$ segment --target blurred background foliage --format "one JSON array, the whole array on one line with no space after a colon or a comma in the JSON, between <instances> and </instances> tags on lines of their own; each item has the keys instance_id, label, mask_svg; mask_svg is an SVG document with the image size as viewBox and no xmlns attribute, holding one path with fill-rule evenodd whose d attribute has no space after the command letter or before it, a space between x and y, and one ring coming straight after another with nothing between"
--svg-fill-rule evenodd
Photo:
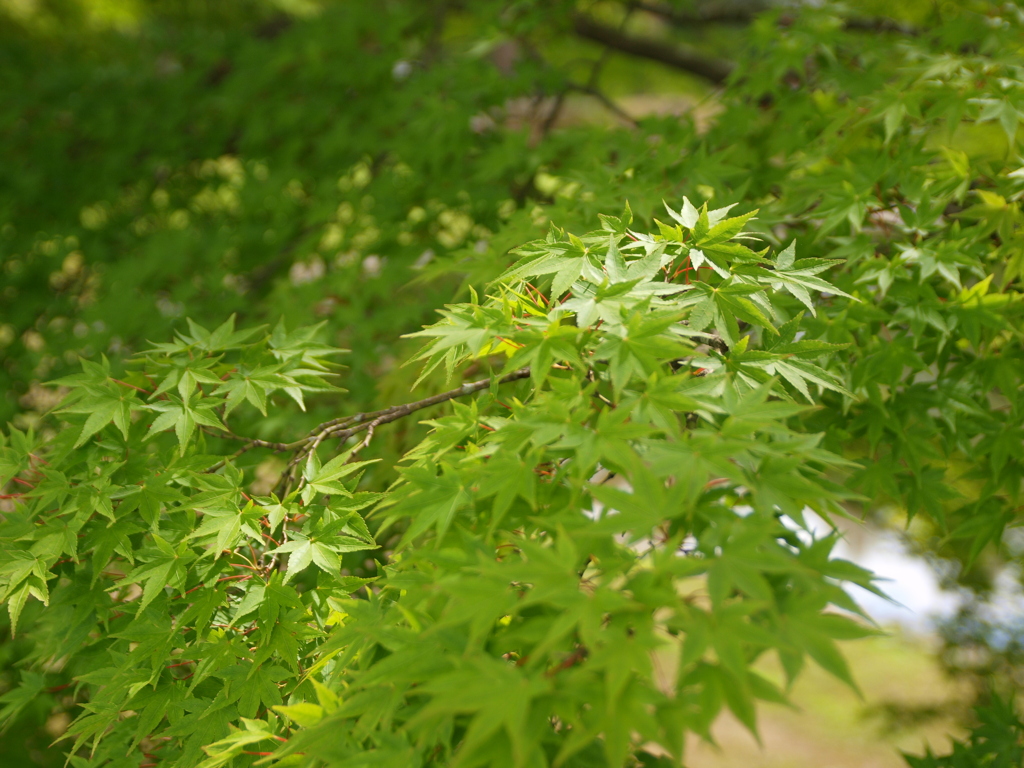
<instances>
[{"instance_id":1,"label":"blurred background foliage","mask_svg":"<svg viewBox=\"0 0 1024 768\"><path fill-rule=\"evenodd\" d=\"M800 237L801 248L854 257L873 247L888 225L872 205L901 183L897 171L932 162L941 149L950 184L1002 178L1020 164L1016 108L968 125L950 113L948 130L920 130L893 154L888 142L920 108L897 90L896 77L914 56L1019 55L1022 41L1001 34L1000 18L1023 12L1012 3L899 0L778 6L765 2L580 2L565 0L0 0L0 422L34 427L59 398L40 384L76 368L79 356L120 360L169 334L188 317L210 327L236 312L240 322L324 323L324 338L351 351L344 405L325 401L265 425L266 436L307 429L331 412L352 411L409 399L408 346L398 338L432 319L435 308L496 276L507 263L506 249L545 231L549 222L584 229L626 200L647 220L666 198L761 205L760 230L772 242ZM1001 700L977 717L967 708L976 698L984 705L993 680L1008 682L1020 675L1021 635L986 603L1014 541L983 559L913 528L909 545L932 556L947 580L977 597L941 628L936 659L950 677L937 676L931 700L874 701L873 719L847 727L876 739L880 722L891 731L994 721L1020 725ZM57 765L64 761L50 742L67 725L58 712L62 691L50 691L0 740L0 766ZM885 124L884 149L844 122L865 96L876 100L868 119ZM24 647L0 642L0 689L12 679ZM389 435L381 450L397 456L422 430L407 424ZM898 651L880 644L864 668L890 670ZM1016 230L1018 214L986 213L1000 233ZM822 743L845 738L831 724ZM696 765L726 759L709 753ZM950 261L969 272L972 260ZM847 712L867 711L851 699Z\"/></svg>"}]
</instances>

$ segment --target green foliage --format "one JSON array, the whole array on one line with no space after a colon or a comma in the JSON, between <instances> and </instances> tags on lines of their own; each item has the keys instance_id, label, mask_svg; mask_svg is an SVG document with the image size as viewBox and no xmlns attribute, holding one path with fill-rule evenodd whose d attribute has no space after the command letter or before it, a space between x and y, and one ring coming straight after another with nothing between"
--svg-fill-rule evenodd
<instances>
[{"instance_id":1,"label":"green foliage","mask_svg":"<svg viewBox=\"0 0 1024 768\"><path fill-rule=\"evenodd\" d=\"M983 766L997 768L1019 766L1024 760L1024 726L1021 721L1013 701L994 697L986 704L975 708L975 714L978 722L972 730L967 740L955 742L951 754L940 756L932 754L931 749L924 757L905 756L911 768L974 768Z\"/></svg>"},{"instance_id":2,"label":"green foliage","mask_svg":"<svg viewBox=\"0 0 1024 768\"><path fill-rule=\"evenodd\" d=\"M291 445L245 439L241 451L223 440L288 394L301 405L303 391L329 391L333 350L316 342L314 331L235 331L231 320L212 332L197 326L139 356L122 381L99 363L59 382L70 389L59 411L69 425L50 440L14 430L4 450L4 476L24 487L3 524L3 591L13 626L38 638L24 692L43 687L40 672L74 681L84 709L66 733L86 765L115 765L145 742L169 765L243 765L260 742L281 761L396 764L620 765L643 745L680 758L685 731L704 734L723 705L755 731L755 700L785 701L785 693L749 667L763 653L777 653L792 681L808 656L851 685L855 683L834 642L872 631L826 608L859 609L837 582L872 587L868 572L828 556L836 539L800 533L805 509L843 515L837 477L849 464L820 446L821 437L791 429L813 387L845 391L825 366L838 347L795 338L800 316L781 324L788 284L777 278L817 266L749 247L741 229L751 214L735 217L684 202L678 225L653 236L632 231L630 212L581 238L558 230L518 250L522 258L480 300L451 306L424 332L426 369L444 362L452 372L489 359L505 363L486 387L463 385L446 396L479 395L430 423L431 433L400 462L398 479L386 495L358 490L365 463L353 460L385 421L383 413L331 420ZM273 493L247 493L253 451L292 454ZM701 363L733 359L798 360L803 377L748 376ZM378 551L383 571L374 579L354 578L343 567L366 551ZM685 269L702 249L718 261L698 282ZM326 462L320 454L339 437L344 440ZM672 673L658 670L657 659L671 659Z\"/></svg>"},{"instance_id":3,"label":"green foliage","mask_svg":"<svg viewBox=\"0 0 1024 768\"><path fill-rule=\"evenodd\" d=\"M826 517L858 512L906 524L921 548L951 562L952 579L986 594L1003 564L1020 556L1007 532L1020 522L1022 345L1021 9L1013 3L906 3L898 23L872 20L878 4L766 10L739 32L686 23L676 30L616 4L481 3L455 13L400 1L324 7L318 19L285 20L243 7L193 16L156 4L128 35L104 29L77 36L4 21L0 165L0 382L13 423L0 448L2 586L15 639L3 645L5 721L69 711L71 765L245 766L267 757L283 765L617 765L677 760L685 732L704 736L723 707L756 730L754 700L783 701L786 693L751 667L761 656L777 656L791 681L807 657L852 684L835 642L867 632L841 582L872 588L871 574L829 557L834 537L815 539L800 529L806 508ZM710 129L689 118L644 118L628 131L589 126L549 130L574 93L601 99L625 64L570 36L581 10L620 31L736 57ZM519 57L504 70L484 60L504 45ZM410 334L458 290L438 322ZM164 344L186 314L198 322ZM353 350L343 370L332 355L339 346ZM445 392L444 379L480 379ZM411 355L422 371L393 363ZM37 384L59 376L56 394Z\"/></svg>"},{"instance_id":4,"label":"green foliage","mask_svg":"<svg viewBox=\"0 0 1024 768\"><path fill-rule=\"evenodd\" d=\"M377 382L369 368L382 364L395 337L423 322L453 292L450 283L411 292L406 287L430 255L489 243L496 228L521 206L514 193L557 148L546 148L523 164L526 136L473 133L469 119L520 92L531 73L504 79L494 68L475 73L476 87L464 88L461 60L414 68L409 80L398 80L392 73L398 50L415 62L425 9L398 3L383 18L373 6L348 4L294 30L287 20L255 35L249 24L144 26L129 40L108 31L91 40L105 58L83 45L19 54L22 36L0 46L2 89L11 96L0 110L0 188L0 279L4 311L0 320L0 420L9 421L33 381L44 381L76 368L78 354L119 358L169 335L185 315L214 326L233 312L253 323L286 317L294 326L329 318L334 340L361 356L351 389L366 404ZM505 238L530 237L530 217L524 213ZM400 289L407 301L390 301ZM461 87L447 86L456 73Z\"/></svg>"}]
</instances>

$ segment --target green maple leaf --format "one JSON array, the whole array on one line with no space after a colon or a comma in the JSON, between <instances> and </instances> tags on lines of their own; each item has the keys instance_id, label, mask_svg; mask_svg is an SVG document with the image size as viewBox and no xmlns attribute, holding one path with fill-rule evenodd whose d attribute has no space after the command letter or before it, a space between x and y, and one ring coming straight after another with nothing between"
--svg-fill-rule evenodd
<instances>
[{"instance_id":1,"label":"green maple leaf","mask_svg":"<svg viewBox=\"0 0 1024 768\"><path fill-rule=\"evenodd\" d=\"M664 361L681 357L692 348L671 330L678 324L680 316L673 312L635 312L617 329L613 328L604 338L594 351L594 360L608 360L612 382L617 390L621 390L632 375L644 378L661 367Z\"/></svg>"},{"instance_id":2,"label":"green maple leaf","mask_svg":"<svg viewBox=\"0 0 1024 768\"><path fill-rule=\"evenodd\" d=\"M291 332L287 332L283 319L276 326L269 340L270 353L279 361L294 366L300 366L322 374L329 372L332 364L328 359L348 351L320 343L315 339L324 325L324 322L314 326L298 328Z\"/></svg>"},{"instance_id":3,"label":"green maple leaf","mask_svg":"<svg viewBox=\"0 0 1024 768\"><path fill-rule=\"evenodd\" d=\"M742 231L746 223L759 212L755 210L743 215L731 218L723 218L717 221L712 220L712 215L707 213L706 204L694 227L694 239L695 247L701 249L708 249L714 246L718 246L736 238ZM720 209L723 213L729 211L731 207L724 209ZM753 237L751 234L745 237Z\"/></svg>"},{"instance_id":4,"label":"green maple leaf","mask_svg":"<svg viewBox=\"0 0 1024 768\"><path fill-rule=\"evenodd\" d=\"M536 490L537 478L530 463L517 457L499 454L487 462L487 470L479 489L480 499L494 495L491 530L497 527L517 496L521 498L533 507L536 503Z\"/></svg>"},{"instance_id":5,"label":"green maple leaf","mask_svg":"<svg viewBox=\"0 0 1024 768\"><path fill-rule=\"evenodd\" d=\"M263 508L255 506L251 500L241 511L236 508L214 508L204 507L202 524L188 536L213 544L208 554L216 558L224 551L235 547L243 534L256 542L261 542L260 521L263 515Z\"/></svg>"},{"instance_id":6,"label":"green maple leaf","mask_svg":"<svg viewBox=\"0 0 1024 768\"><path fill-rule=\"evenodd\" d=\"M978 122L983 123L993 121L998 121L1002 127L1009 142L1013 142L1016 135L1018 124L1024 115L1024 110L1006 98L1001 99L981 98L979 99L969 99L971 103L979 104L982 108L978 117Z\"/></svg>"},{"instance_id":7,"label":"green maple leaf","mask_svg":"<svg viewBox=\"0 0 1024 768\"><path fill-rule=\"evenodd\" d=\"M776 291L786 290L801 302L814 316L815 308L810 295L812 291L843 296L852 299L852 297L816 275L841 262L833 259L795 259L795 241L779 254L771 270L755 266L741 266L736 269L738 274L753 276L768 284Z\"/></svg>"},{"instance_id":8,"label":"green maple leaf","mask_svg":"<svg viewBox=\"0 0 1024 768\"><path fill-rule=\"evenodd\" d=\"M729 356L728 367L742 374L750 375L755 382L763 383L773 376L779 376L795 388L809 402L814 402L807 384L814 384L824 390L828 389L849 397L853 396L836 376L817 365L799 357L819 357L822 353L841 349L846 345L833 345L823 342L807 341L773 347L770 352L754 351L735 351Z\"/></svg>"},{"instance_id":9,"label":"green maple leaf","mask_svg":"<svg viewBox=\"0 0 1024 768\"><path fill-rule=\"evenodd\" d=\"M527 677L517 668L494 659L479 658L471 661L460 669L436 677L423 687L423 692L431 697L430 703L411 721L412 725L443 713L457 713L471 715L470 723L460 748L461 754L470 755L500 730L504 731L512 745L513 755L522 760L527 748L527 718L533 698L545 694L551 686L551 682L542 677Z\"/></svg>"},{"instance_id":10,"label":"green maple leaf","mask_svg":"<svg viewBox=\"0 0 1024 768\"><path fill-rule=\"evenodd\" d=\"M392 510L392 516L410 515L413 519L400 544L404 546L433 526L438 540L442 539L458 512L470 503L471 496L458 472L450 465L443 463L437 466L413 466L400 471L409 484L405 494Z\"/></svg>"},{"instance_id":11,"label":"green maple leaf","mask_svg":"<svg viewBox=\"0 0 1024 768\"><path fill-rule=\"evenodd\" d=\"M271 551L275 553L289 553L286 581L313 563L324 572L334 576L339 575L341 564L339 555L347 552L368 550L376 548L376 544L367 532L366 537L346 534L346 530L351 531L350 520L345 519L325 527L314 536L307 537L297 532L292 540Z\"/></svg>"},{"instance_id":12,"label":"green maple leaf","mask_svg":"<svg viewBox=\"0 0 1024 768\"><path fill-rule=\"evenodd\" d=\"M248 401L266 417L267 396L276 390L296 385L295 381L279 373L281 366L262 366L251 371L243 370L233 374L213 391L213 395L226 395L224 413L225 417L244 401Z\"/></svg>"},{"instance_id":13,"label":"green maple leaf","mask_svg":"<svg viewBox=\"0 0 1024 768\"><path fill-rule=\"evenodd\" d=\"M378 460L351 462L351 451L347 451L322 465L315 451L312 451L303 468L303 479L306 484L303 490L302 497L304 503L308 504L317 493L335 495L350 498L354 495L341 481Z\"/></svg>"},{"instance_id":14,"label":"green maple leaf","mask_svg":"<svg viewBox=\"0 0 1024 768\"><path fill-rule=\"evenodd\" d=\"M21 673L19 685L5 692L0 698L0 724L4 733L14 723L21 712L35 701L43 694L46 687L46 679L45 675L26 670Z\"/></svg>"},{"instance_id":15,"label":"green maple leaf","mask_svg":"<svg viewBox=\"0 0 1024 768\"><path fill-rule=\"evenodd\" d=\"M51 384L75 387L58 413L88 414L74 447L79 448L90 438L113 421L126 440L131 422L131 410L143 407L132 388L115 382L111 379L109 362L103 357L101 364L82 359L83 373L56 380Z\"/></svg>"},{"instance_id":16,"label":"green maple leaf","mask_svg":"<svg viewBox=\"0 0 1024 768\"><path fill-rule=\"evenodd\" d=\"M243 729L232 728L230 735L203 747L203 751L208 755L207 759L198 764L195 768L221 768L230 764L245 751L246 747L250 747L265 741L273 741L277 738L268 724L260 720L254 720L243 717L241 721L244 727Z\"/></svg>"},{"instance_id":17,"label":"green maple leaf","mask_svg":"<svg viewBox=\"0 0 1024 768\"><path fill-rule=\"evenodd\" d=\"M150 533L156 549L151 549L146 559L138 565L123 579L117 582L115 587L138 583L143 583L143 591L138 609L140 614L166 586L181 588L185 581L189 564L197 557L188 548L188 544L185 540L176 548L159 535Z\"/></svg>"},{"instance_id":18,"label":"green maple leaf","mask_svg":"<svg viewBox=\"0 0 1024 768\"><path fill-rule=\"evenodd\" d=\"M118 391L111 391L105 396L95 396L84 398L71 407L62 410L63 412L85 414L89 414L74 447L78 448L112 421L121 432L123 437L127 439L130 424L132 407L138 407L142 405L133 395Z\"/></svg>"},{"instance_id":19,"label":"green maple leaf","mask_svg":"<svg viewBox=\"0 0 1024 768\"><path fill-rule=\"evenodd\" d=\"M612 237L609 241L605 265L605 274L599 283L592 280L581 281L574 290L573 298L561 303L560 308L574 312L577 317L577 326L591 326L599 319L607 323L619 323L623 312L645 299L651 299L653 307L669 303L658 301L657 297L681 292L684 288L670 283L649 280L657 273L664 260L658 250L627 265Z\"/></svg>"},{"instance_id":20,"label":"green maple leaf","mask_svg":"<svg viewBox=\"0 0 1024 768\"><path fill-rule=\"evenodd\" d=\"M286 581L290 579L309 565L313 556L313 543L307 538L299 537L297 534L295 539L284 544L271 552L278 553L289 553Z\"/></svg>"},{"instance_id":21,"label":"green maple leaf","mask_svg":"<svg viewBox=\"0 0 1024 768\"><path fill-rule=\"evenodd\" d=\"M521 279L553 275L550 294L552 299L559 299L572 285L578 279L585 274L598 276L599 281L601 273L595 253L576 236L570 234L570 241L547 243L539 246L539 250L521 249L516 253L527 253L528 260L520 261L497 279L501 282L510 282L516 279Z\"/></svg>"},{"instance_id":22,"label":"green maple leaf","mask_svg":"<svg viewBox=\"0 0 1024 768\"><path fill-rule=\"evenodd\" d=\"M252 327L241 331L234 331L236 315L232 314L221 326L211 332L189 319L186 319L191 335L179 333L179 338L187 344L207 353L225 351L242 347L246 341L263 330L263 326Z\"/></svg>"},{"instance_id":23,"label":"green maple leaf","mask_svg":"<svg viewBox=\"0 0 1024 768\"><path fill-rule=\"evenodd\" d=\"M153 392L151 396L156 397L176 388L181 398L186 399L190 397L193 391L199 383L218 385L223 382L213 370L218 364L219 360L215 358L202 358L196 359L182 357L171 361L170 368Z\"/></svg>"},{"instance_id":24,"label":"green maple leaf","mask_svg":"<svg viewBox=\"0 0 1024 768\"><path fill-rule=\"evenodd\" d=\"M691 284L690 289L678 302L681 306L691 308L687 321L691 331L701 331L712 325L731 348L738 343L740 334L738 319L761 327L773 334L778 333L771 321L757 304L748 297L764 290L761 286L730 280L717 286L702 282Z\"/></svg>"},{"instance_id":25,"label":"green maple leaf","mask_svg":"<svg viewBox=\"0 0 1024 768\"><path fill-rule=\"evenodd\" d=\"M160 413L151 425L145 439L150 439L157 433L173 428L177 437L181 454L183 454L195 431L197 425L207 426L219 429L226 429L213 409L222 404L220 399L205 397L193 390L184 400L170 396L167 401L160 401L146 405L145 408Z\"/></svg>"},{"instance_id":26,"label":"green maple leaf","mask_svg":"<svg viewBox=\"0 0 1024 768\"><path fill-rule=\"evenodd\" d=\"M236 605L232 620L232 624L236 623L242 618L257 610L263 603L266 591L266 584L256 580L250 580L247 584L245 594L241 601Z\"/></svg>"}]
</instances>

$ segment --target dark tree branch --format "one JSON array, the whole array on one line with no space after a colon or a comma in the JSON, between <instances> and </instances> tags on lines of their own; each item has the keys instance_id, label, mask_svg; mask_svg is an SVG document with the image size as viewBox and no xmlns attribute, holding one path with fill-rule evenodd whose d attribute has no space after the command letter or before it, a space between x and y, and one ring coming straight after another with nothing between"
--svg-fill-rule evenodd
<instances>
[{"instance_id":1,"label":"dark tree branch","mask_svg":"<svg viewBox=\"0 0 1024 768\"><path fill-rule=\"evenodd\" d=\"M844 20L844 26L847 30L873 32L891 32L909 36L918 36L923 32L920 28L888 18L880 17L876 18L852 18Z\"/></svg>"},{"instance_id":2,"label":"dark tree branch","mask_svg":"<svg viewBox=\"0 0 1024 768\"><path fill-rule=\"evenodd\" d=\"M637 0L632 7L659 17L677 26L691 28L714 24L748 24L759 13L767 9L767 4L757 3L747 7L727 6L714 6L696 11L686 11L656 0ZM856 17L843 20L844 28L851 31L880 32L891 32L911 36L921 35L921 30L915 26L884 17ZM792 15L786 15L780 20L782 24L792 23Z\"/></svg>"},{"instance_id":3,"label":"dark tree branch","mask_svg":"<svg viewBox=\"0 0 1024 768\"><path fill-rule=\"evenodd\" d=\"M721 84L728 78L734 67L733 63L725 60L707 56L692 49L666 43L662 41L626 35L615 28L601 23L588 16L580 14L574 17L574 29L577 35L621 52L653 60L681 70L689 72L717 84Z\"/></svg>"},{"instance_id":4,"label":"dark tree branch","mask_svg":"<svg viewBox=\"0 0 1024 768\"><path fill-rule=\"evenodd\" d=\"M702 8L696 11L686 11L656 0L639 0L633 4L634 8L660 17L676 25L690 27L714 24L746 24L750 22L755 14L765 9L764 5L758 4L753 8L731 6L727 7L719 6Z\"/></svg>"}]
</instances>

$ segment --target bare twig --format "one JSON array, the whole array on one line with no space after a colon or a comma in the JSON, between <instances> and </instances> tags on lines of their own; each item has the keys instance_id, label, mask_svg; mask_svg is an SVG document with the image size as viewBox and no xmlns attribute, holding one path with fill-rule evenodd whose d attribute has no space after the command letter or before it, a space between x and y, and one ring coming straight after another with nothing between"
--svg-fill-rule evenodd
<instances>
[{"instance_id":1,"label":"bare twig","mask_svg":"<svg viewBox=\"0 0 1024 768\"><path fill-rule=\"evenodd\" d=\"M564 104L568 89L562 89L556 96L553 104L541 127L541 135L545 136L551 132L561 113Z\"/></svg>"},{"instance_id":2,"label":"bare twig","mask_svg":"<svg viewBox=\"0 0 1024 768\"><path fill-rule=\"evenodd\" d=\"M218 437L246 442L245 445L229 457L225 458L208 468L204 473L213 473L223 467L226 463L235 459L255 448L268 448L277 452L292 450L301 443L293 443L289 444L239 436L228 432L213 431L207 428L202 428L205 432L216 435Z\"/></svg>"},{"instance_id":3,"label":"bare twig","mask_svg":"<svg viewBox=\"0 0 1024 768\"><path fill-rule=\"evenodd\" d=\"M203 431L218 437L244 442L247 444L247 450L251 448L260 447L268 448L275 451L285 451L290 450L292 444L277 442L267 441L260 439L247 437L233 434L229 432L215 431L213 429L204 427Z\"/></svg>"},{"instance_id":4,"label":"bare twig","mask_svg":"<svg viewBox=\"0 0 1024 768\"><path fill-rule=\"evenodd\" d=\"M569 84L566 90L575 91L587 94L595 98L611 112L634 128L638 126L637 121L620 107L609 97L602 91L594 87L585 85Z\"/></svg>"},{"instance_id":5,"label":"bare twig","mask_svg":"<svg viewBox=\"0 0 1024 768\"><path fill-rule=\"evenodd\" d=\"M366 429L366 434L364 439L352 451L348 461L352 462L358 453L369 445L372 440L376 427L381 423L379 418L369 423Z\"/></svg>"}]
</instances>

